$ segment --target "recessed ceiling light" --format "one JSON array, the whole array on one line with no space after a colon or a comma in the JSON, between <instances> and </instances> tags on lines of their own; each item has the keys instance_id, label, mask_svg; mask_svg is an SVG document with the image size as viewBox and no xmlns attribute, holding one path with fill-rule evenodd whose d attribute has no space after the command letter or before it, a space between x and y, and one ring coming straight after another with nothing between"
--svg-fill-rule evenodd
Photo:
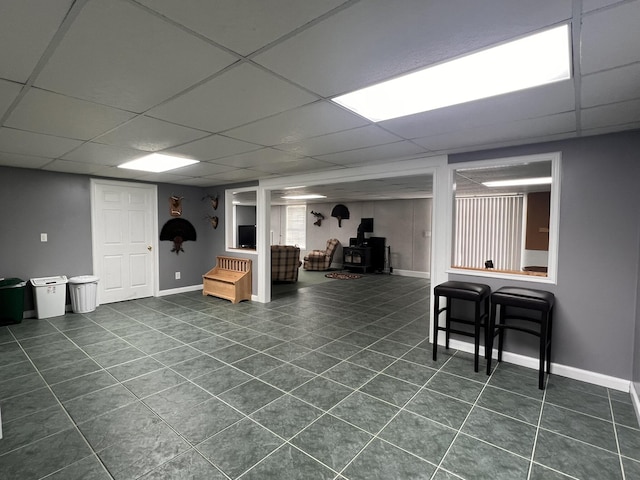
<instances>
[{"instance_id":1,"label":"recessed ceiling light","mask_svg":"<svg viewBox=\"0 0 640 480\"><path fill-rule=\"evenodd\" d=\"M200 162L197 160L190 159L163 154L154 153L147 156L119 165L118 168L130 169L158 173L167 171Z\"/></svg>"},{"instance_id":2,"label":"recessed ceiling light","mask_svg":"<svg viewBox=\"0 0 640 480\"><path fill-rule=\"evenodd\" d=\"M304 195L295 195L283 196L280 198L284 199L297 200L318 199L323 198L327 198L326 196L317 194L306 194Z\"/></svg>"},{"instance_id":3,"label":"recessed ceiling light","mask_svg":"<svg viewBox=\"0 0 640 480\"><path fill-rule=\"evenodd\" d=\"M487 49L334 98L333 101L375 122L404 116L525 89L571 78L571 59L569 25L565 25Z\"/></svg>"},{"instance_id":4,"label":"recessed ceiling light","mask_svg":"<svg viewBox=\"0 0 640 480\"><path fill-rule=\"evenodd\" d=\"M516 186L533 185L537 185L552 184L552 177L538 177L536 178L528 178L508 180L495 181L483 182L483 185L489 187L501 187Z\"/></svg>"}]
</instances>

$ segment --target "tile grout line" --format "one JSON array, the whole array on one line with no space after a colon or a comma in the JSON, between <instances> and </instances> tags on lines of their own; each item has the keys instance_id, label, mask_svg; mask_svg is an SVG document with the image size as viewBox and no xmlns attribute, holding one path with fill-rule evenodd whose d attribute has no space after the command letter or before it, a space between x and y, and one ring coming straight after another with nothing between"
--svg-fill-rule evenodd
<instances>
[{"instance_id":1,"label":"tile grout line","mask_svg":"<svg viewBox=\"0 0 640 480\"><path fill-rule=\"evenodd\" d=\"M626 475L620 447L617 422L616 423L615 418L611 396L608 389L607 391L609 407L614 429L614 434L616 442L617 454L622 474L622 480L626 480Z\"/></svg>"},{"instance_id":2,"label":"tile grout line","mask_svg":"<svg viewBox=\"0 0 640 480\"><path fill-rule=\"evenodd\" d=\"M473 404L460 426L457 430L455 435L439 462L435 471L434 476L438 471L439 469L443 468L442 465L445 459L451 450L455 442L459 436L462 432L462 429L467 421L485 390L494 373L498 369L497 365L491 374L484 384L481 390L477 396Z\"/></svg>"},{"instance_id":3,"label":"tile grout line","mask_svg":"<svg viewBox=\"0 0 640 480\"><path fill-rule=\"evenodd\" d=\"M530 480L532 474L535 455L539 433L540 431L543 413L544 412L546 396L547 392L546 388L543 392L543 396L540 411L536 428L536 432L534 437L534 441L529 463L529 467L527 476L527 480ZM548 387L548 378L547 376L545 388Z\"/></svg>"},{"instance_id":4,"label":"tile grout line","mask_svg":"<svg viewBox=\"0 0 640 480\"><path fill-rule=\"evenodd\" d=\"M39 368L34 364L30 355L25 351L17 337L9 330L14 339L37 373L40 378L56 401L58 407L60 407L70 422L73 428L80 436L92 454L82 458L70 464L65 466L58 470L59 471L84 459L90 456L94 456L98 461L104 470L112 479L114 478L85 436L80 430L78 426L56 394L42 375ZM10 451L4 453L6 454L35 443L38 441L48 438L61 432L56 432L28 443ZM52 325L47 319L47 323L59 331L59 329L54 325ZM49 475L56 472L50 472Z\"/></svg>"},{"instance_id":5,"label":"tile grout line","mask_svg":"<svg viewBox=\"0 0 640 480\"><path fill-rule=\"evenodd\" d=\"M455 356L456 351L437 369L433 376L428 379L398 410L372 437L343 468L340 472L341 475L355 460L373 441L377 439L383 442L388 443L401 450L419 459L435 466L434 475L437 471L439 467L427 460L401 447L378 436L385 428L403 412L407 412L411 414L417 415L428 420L434 421L432 420L405 409L408 404L426 388L426 386L433 377ZM437 424L450 428L449 426L433 421ZM380 400L376 396L368 395ZM361 386L355 391L360 391ZM362 429L356 425L353 425L357 428ZM426 349L424 353L428 353ZM366 392L362 392L361 393L366 394ZM382 373L381 370L378 374Z\"/></svg>"}]
</instances>

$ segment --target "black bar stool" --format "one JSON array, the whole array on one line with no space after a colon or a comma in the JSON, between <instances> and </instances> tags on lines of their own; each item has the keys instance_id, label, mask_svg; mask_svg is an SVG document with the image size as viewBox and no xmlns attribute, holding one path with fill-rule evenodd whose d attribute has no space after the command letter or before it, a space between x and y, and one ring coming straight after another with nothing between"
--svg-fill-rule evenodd
<instances>
[{"instance_id":1,"label":"black bar stool","mask_svg":"<svg viewBox=\"0 0 640 480\"><path fill-rule=\"evenodd\" d=\"M550 372L550 362L553 308L555 298L553 293L545 291L524 288L510 287L502 287L491 294L491 313L487 338L489 355L487 363L487 376L491 370L491 356L494 338L498 334L498 362L502 361L502 355L504 340L505 330L509 329L521 331L539 337L539 389L544 389L545 369L546 362L546 373ZM525 327L521 325L507 324L508 320L514 320L530 322L540 325L537 329ZM523 316L523 312L512 312L511 308L517 308L539 312L539 318ZM496 322L496 312L499 305L500 311L498 322Z\"/></svg>"},{"instance_id":2,"label":"black bar stool","mask_svg":"<svg viewBox=\"0 0 640 480\"><path fill-rule=\"evenodd\" d=\"M437 360L438 331L444 331L446 335L445 348L449 349L450 333L474 337L474 371L478 372L479 359L480 327L485 328L485 346L486 341L489 311L489 303L491 290L488 285L466 282L448 281L434 287L433 360ZM474 302L475 306L474 318L471 320L451 317L452 300L464 300ZM474 326L474 332L455 329L450 325L454 322ZM439 326L439 314L446 311L446 323L444 327ZM447 298L447 306L439 308L439 300L441 296ZM483 313L481 309L481 304L484 304Z\"/></svg>"}]
</instances>

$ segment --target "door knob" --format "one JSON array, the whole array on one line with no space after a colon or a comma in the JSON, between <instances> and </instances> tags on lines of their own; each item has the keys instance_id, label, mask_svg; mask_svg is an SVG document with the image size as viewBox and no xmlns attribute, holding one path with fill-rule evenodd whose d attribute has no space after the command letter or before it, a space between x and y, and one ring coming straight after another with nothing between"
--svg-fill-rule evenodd
<instances>
[{"instance_id":1,"label":"door knob","mask_svg":"<svg viewBox=\"0 0 640 480\"><path fill-rule=\"evenodd\" d=\"M152 251L152 246L150 245L147 246L148 251Z\"/></svg>"}]
</instances>

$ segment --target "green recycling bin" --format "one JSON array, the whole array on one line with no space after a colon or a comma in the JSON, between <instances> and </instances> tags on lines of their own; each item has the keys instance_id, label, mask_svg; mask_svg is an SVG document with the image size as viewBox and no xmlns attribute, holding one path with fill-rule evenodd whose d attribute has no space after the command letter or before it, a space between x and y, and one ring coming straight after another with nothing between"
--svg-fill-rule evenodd
<instances>
[{"instance_id":1,"label":"green recycling bin","mask_svg":"<svg viewBox=\"0 0 640 480\"><path fill-rule=\"evenodd\" d=\"M22 321L24 309L24 295L26 282L18 278L5 278L0 281L0 325L16 324Z\"/></svg>"}]
</instances>

